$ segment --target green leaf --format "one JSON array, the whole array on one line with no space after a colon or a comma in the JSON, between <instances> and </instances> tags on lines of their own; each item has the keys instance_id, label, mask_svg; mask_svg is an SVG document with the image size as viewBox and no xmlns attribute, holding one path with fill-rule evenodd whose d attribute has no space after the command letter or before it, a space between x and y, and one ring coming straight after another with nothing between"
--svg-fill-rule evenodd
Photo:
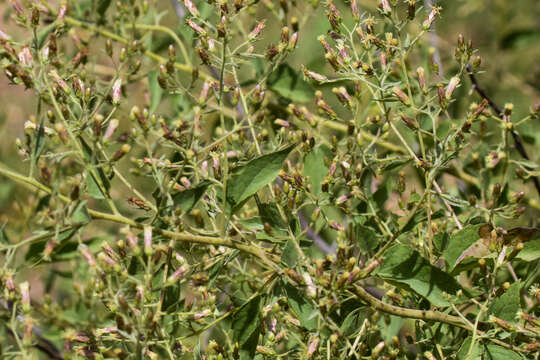
<instances>
[{"instance_id":1,"label":"green leaf","mask_svg":"<svg viewBox=\"0 0 540 360\"><path fill-rule=\"evenodd\" d=\"M262 307L262 299L260 295L258 295L246 303L233 315L232 326L234 340L239 343L240 357L242 359L253 359L258 341L260 329L260 319L259 315Z\"/></svg>"},{"instance_id":2,"label":"green leaf","mask_svg":"<svg viewBox=\"0 0 540 360\"><path fill-rule=\"evenodd\" d=\"M321 193L321 185L323 181L329 170L324 161L325 157L330 158L331 154L329 148L321 146L314 149L306 154L304 158L304 170L303 175L309 177L309 182L311 186L311 190L315 196Z\"/></svg>"},{"instance_id":3,"label":"green leaf","mask_svg":"<svg viewBox=\"0 0 540 360\"><path fill-rule=\"evenodd\" d=\"M193 356L194 360L200 360L204 359L202 357L200 341L199 341L193 350Z\"/></svg>"},{"instance_id":4,"label":"green leaf","mask_svg":"<svg viewBox=\"0 0 540 360\"><path fill-rule=\"evenodd\" d=\"M98 0L97 9L96 9L98 14L102 17L104 16L111 3L111 0Z\"/></svg>"},{"instance_id":5,"label":"green leaf","mask_svg":"<svg viewBox=\"0 0 540 360\"><path fill-rule=\"evenodd\" d=\"M148 77L150 97L150 105L149 110L150 114L154 113L161 101L163 93L163 89L159 86L158 79L158 71L154 70L148 73Z\"/></svg>"},{"instance_id":6,"label":"green leaf","mask_svg":"<svg viewBox=\"0 0 540 360\"><path fill-rule=\"evenodd\" d=\"M524 358L519 354L511 350L502 347L497 345L489 344L485 346L485 349L483 359L486 360L523 360Z\"/></svg>"},{"instance_id":7,"label":"green leaf","mask_svg":"<svg viewBox=\"0 0 540 360\"><path fill-rule=\"evenodd\" d=\"M95 199L105 199L105 196L101 190L94 177L90 172L87 172L86 179L87 191L89 195Z\"/></svg>"},{"instance_id":8,"label":"green leaf","mask_svg":"<svg viewBox=\"0 0 540 360\"><path fill-rule=\"evenodd\" d=\"M443 253L443 257L447 264L448 270L452 271L461 260L464 252L476 243L481 238L479 231L484 224L480 224L476 225L470 225L450 235L450 239L447 247Z\"/></svg>"},{"instance_id":9,"label":"green leaf","mask_svg":"<svg viewBox=\"0 0 540 360\"><path fill-rule=\"evenodd\" d=\"M472 337L468 337L462 344L457 354L457 360L482 360L482 354L483 350L481 345L480 345L477 340L471 350Z\"/></svg>"},{"instance_id":10,"label":"green leaf","mask_svg":"<svg viewBox=\"0 0 540 360\"><path fill-rule=\"evenodd\" d=\"M0 230L0 243L5 245L9 245L10 243L9 239L3 227Z\"/></svg>"},{"instance_id":11,"label":"green leaf","mask_svg":"<svg viewBox=\"0 0 540 360\"><path fill-rule=\"evenodd\" d=\"M38 161L45 144L45 136L44 127L45 129L44 122L44 118L42 118L41 122L38 129L37 136L35 141L34 150L32 155L34 164L37 164Z\"/></svg>"},{"instance_id":12,"label":"green leaf","mask_svg":"<svg viewBox=\"0 0 540 360\"><path fill-rule=\"evenodd\" d=\"M290 268L292 268L296 266L298 258L299 255L297 250L296 247L291 239L289 239L285 245L283 249L281 260L284 263Z\"/></svg>"},{"instance_id":13,"label":"green leaf","mask_svg":"<svg viewBox=\"0 0 540 360\"><path fill-rule=\"evenodd\" d=\"M282 150L261 156L250 161L246 164L233 169L231 177L228 184L227 193L227 200L233 207L243 202L256 193L260 189L274 180L281 170L283 161L285 160L293 148L293 145Z\"/></svg>"},{"instance_id":14,"label":"green leaf","mask_svg":"<svg viewBox=\"0 0 540 360\"><path fill-rule=\"evenodd\" d=\"M318 319L318 311L315 305L305 296L304 292L299 291L298 289L290 284L286 284L284 288L289 304L298 318L302 326L308 330L312 331L317 329Z\"/></svg>"},{"instance_id":15,"label":"green leaf","mask_svg":"<svg viewBox=\"0 0 540 360\"><path fill-rule=\"evenodd\" d=\"M438 268L433 266L416 251L409 247L401 244L395 244L383 253L383 262L376 272L377 276L388 281L406 286L425 298L431 302L434 306L448 306L458 301L456 294L462 289L458 282L451 276Z\"/></svg>"},{"instance_id":16,"label":"green leaf","mask_svg":"<svg viewBox=\"0 0 540 360\"><path fill-rule=\"evenodd\" d=\"M521 308L520 303L520 283L519 281L512 284L508 290L499 297L494 300L489 307L488 311L488 315L492 315L505 321L512 323L516 323L516 315Z\"/></svg>"},{"instance_id":17,"label":"green leaf","mask_svg":"<svg viewBox=\"0 0 540 360\"><path fill-rule=\"evenodd\" d=\"M51 239L44 239L39 241L32 244L29 248L25 255L25 261L29 261L31 262L36 261L40 258L47 243ZM59 233L56 241L58 244L54 250L53 255L58 253L66 244L63 242L67 242L76 232L79 228L72 228Z\"/></svg>"},{"instance_id":18,"label":"green leaf","mask_svg":"<svg viewBox=\"0 0 540 360\"><path fill-rule=\"evenodd\" d=\"M211 182L207 180L203 180L197 185L186 190L181 191L177 193L172 196L174 207L180 207L183 213L189 212L196 204L204 194L208 188L211 184Z\"/></svg>"},{"instance_id":19,"label":"green leaf","mask_svg":"<svg viewBox=\"0 0 540 360\"><path fill-rule=\"evenodd\" d=\"M361 224L354 224L354 232L356 241L360 249L361 253L366 253L375 249L379 242L378 238L375 232L371 227L365 226Z\"/></svg>"},{"instance_id":20,"label":"green leaf","mask_svg":"<svg viewBox=\"0 0 540 360\"><path fill-rule=\"evenodd\" d=\"M87 224L91 221L91 217L88 213L88 211L86 205L86 201L81 201L76 207L73 211L71 218L74 225L83 225Z\"/></svg>"},{"instance_id":21,"label":"green leaf","mask_svg":"<svg viewBox=\"0 0 540 360\"><path fill-rule=\"evenodd\" d=\"M273 229L280 230L286 230L286 225L281 216L277 207L276 203L260 203L258 200L257 204L260 216L261 223L263 224L268 223Z\"/></svg>"},{"instance_id":22,"label":"green leaf","mask_svg":"<svg viewBox=\"0 0 540 360\"><path fill-rule=\"evenodd\" d=\"M313 97L313 89L303 78L298 70L293 69L289 64L281 64L269 77L267 83L269 88L281 96L296 102L309 102Z\"/></svg>"},{"instance_id":23,"label":"green leaf","mask_svg":"<svg viewBox=\"0 0 540 360\"><path fill-rule=\"evenodd\" d=\"M540 238L524 243L524 246L522 250L517 254L516 258L529 262L534 261L540 258Z\"/></svg>"},{"instance_id":24,"label":"green leaf","mask_svg":"<svg viewBox=\"0 0 540 360\"><path fill-rule=\"evenodd\" d=\"M360 330L362 324L366 317L365 308L359 307L348 314L344 320L340 327L340 331L342 332L344 336L350 336L354 334Z\"/></svg>"}]
</instances>

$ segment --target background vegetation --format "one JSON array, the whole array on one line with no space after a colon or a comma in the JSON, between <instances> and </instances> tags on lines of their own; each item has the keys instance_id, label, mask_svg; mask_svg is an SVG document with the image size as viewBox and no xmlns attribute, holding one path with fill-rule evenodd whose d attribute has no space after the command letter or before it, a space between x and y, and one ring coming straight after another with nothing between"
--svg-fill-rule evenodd
<instances>
[{"instance_id":1,"label":"background vegetation","mask_svg":"<svg viewBox=\"0 0 540 360\"><path fill-rule=\"evenodd\" d=\"M0 3L4 14L0 28L1 84L0 124L3 138L0 148L0 356L7 358L172 358L199 359L348 358L507 359L538 358L539 351L540 193L533 182L538 172L540 65L540 4L536 1L367 1L119 1L91 0L62 2L14 1Z\"/></svg>"}]
</instances>

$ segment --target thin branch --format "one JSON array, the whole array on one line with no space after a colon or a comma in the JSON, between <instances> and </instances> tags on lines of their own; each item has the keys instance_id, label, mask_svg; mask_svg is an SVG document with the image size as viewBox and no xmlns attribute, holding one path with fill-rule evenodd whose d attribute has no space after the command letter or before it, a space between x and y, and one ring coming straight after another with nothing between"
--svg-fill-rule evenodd
<instances>
[{"instance_id":1,"label":"thin branch","mask_svg":"<svg viewBox=\"0 0 540 360\"><path fill-rule=\"evenodd\" d=\"M357 296L375 309L389 314L401 317L417 319L428 321L432 321L444 323L464 329L471 332L474 330L470 325L466 323L459 317L443 313L443 312L428 310L421 310L405 308L384 303L371 295L361 286L354 286L352 293ZM490 341L496 344L511 350L522 353L526 351L523 349L503 342L491 336L485 336L485 333L477 330L477 333L481 334Z\"/></svg>"},{"instance_id":2,"label":"thin branch","mask_svg":"<svg viewBox=\"0 0 540 360\"><path fill-rule=\"evenodd\" d=\"M487 101L490 106L499 116L503 116L503 110L496 104L492 98L488 96L484 89L480 87L478 82L469 64L468 63L466 68L468 73L469 78L472 84L472 89L478 93L481 97ZM521 138L517 132L513 129L509 132L511 132L515 145L515 148L524 160L530 160L525 148L524 144ZM532 179L539 197L540 195L540 181L537 176L533 176ZM532 170L528 166L527 169Z\"/></svg>"}]
</instances>

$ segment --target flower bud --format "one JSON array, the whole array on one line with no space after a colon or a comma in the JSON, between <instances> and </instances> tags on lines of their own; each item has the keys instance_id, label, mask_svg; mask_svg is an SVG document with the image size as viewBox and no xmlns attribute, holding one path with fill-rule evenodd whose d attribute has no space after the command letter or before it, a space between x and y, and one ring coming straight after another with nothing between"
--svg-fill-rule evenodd
<instances>
[{"instance_id":1,"label":"flower bud","mask_svg":"<svg viewBox=\"0 0 540 360\"><path fill-rule=\"evenodd\" d=\"M249 41L253 41L257 39L265 27L266 26L264 22L260 21L262 22L258 22L254 29L251 32L248 36Z\"/></svg>"},{"instance_id":2,"label":"flower bud","mask_svg":"<svg viewBox=\"0 0 540 360\"><path fill-rule=\"evenodd\" d=\"M446 88L445 94L445 98L448 100L451 99L453 93L460 81L458 77L455 76L451 78Z\"/></svg>"},{"instance_id":3,"label":"flower bud","mask_svg":"<svg viewBox=\"0 0 540 360\"><path fill-rule=\"evenodd\" d=\"M392 10L390 4L388 0L380 0L380 5L379 5L381 9L383 14L385 15L389 15L390 14Z\"/></svg>"},{"instance_id":4,"label":"flower bud","mask_svg":"<svg viewBox=\"0 0 540 360\"><path fill-rule=\"evenodd\" d=\"M405 105L410 105L410 101L409 97L399 88L400 87L394 86L392 90L393 94Z\"/></svg>"},{"instance_id":5,"label":"flower bud","mask_svg":"<svg viewBox=\"0 0 540 360\"><path fill-rule=\"evenodd\" d=\"M417 69L417 73L419 85L420 88L424 94L427 92L427 85L426 81L425 72L423 68L422 67L418 67Z\"/></svg>"},{"instance_id":6,"label":"flower bud","mask_svg":"<svg viewBox=\"0 0 540 360\"><path fill-rule=\"evenodd\" d=\"M191 0L184 0L184 5L191 15L195 17L199 17L200 15L199 11L198 10Z\"/></svg>"},{"instance_id":7,"label":"flower bud","mask_svg":"<svg viewBox=\"0 0 540 360\"><path fill-rule=\"evenodd\" d=\"M127 154L131 150L131 146L128 144L123 144L120 149L119 149L114 153L112 158L111 159L112 163L113 162L117 161Z\"/></svg>"},{"instance_id":8,"label":"flower bud","mask_svg":"<svg viewBox=\"0 0 540 360\"><path fill-rule=\"evenodd\" d=\"M106 142L110 140L115 132L119 124L119 120L117 119L111 119L105 133L103 137L103 141Z\"/></svg>"},{"instance_id":9,"label":"flower bud","mask_svg":"<svg viewBox=\"0 0 540 360\"><path fill-rule=\"evenodd\" d=\"M152 227L148 226L145 226L144 229L143 233L144 247L144 251L147 256L151 255L153 251L152 236Z\"/></svg>"},{"instance_id":10,"label":"flower bud","mask_svg":"<svg viewBox=\"0 0 540 360\"><path fill-rule=\"evenodd\" d=\"M114 106L115 106L119 105L121 98L121 89L122 81L121 79L117 79L113 84L112 89L112 102Z\"/></svg>"}]
</instances>

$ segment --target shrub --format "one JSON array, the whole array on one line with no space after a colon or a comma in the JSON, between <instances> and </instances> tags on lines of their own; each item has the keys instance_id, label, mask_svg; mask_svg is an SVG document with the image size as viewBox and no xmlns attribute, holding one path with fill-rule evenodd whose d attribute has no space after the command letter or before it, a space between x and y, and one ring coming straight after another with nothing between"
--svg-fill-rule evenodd
<instances>
[{"instance_id":1,"label":"shrub","mask_svg":"<svg viewBox=\"0 0 540 360\"><path fill-rule=\"evenodd\" d=\"M20 157L15 171L2 164L0 174L23 190L0 235L1 354L7 358L47 357L51 358L338 359L362 358L513 359L538 357L540 228L535 227L534 209L540 209L537 165L530 159L519 132L522 125L538 118L538 104L518 117L512 103L499 107L476 80L482 64L469 39L458 36L453 63L444 74L437 46L427 37L442 8L421 6L414 0L381 0L377 5L356 1L216 1L175 3L178 18L165 20L158 1L73 1L62 3L12 1L8 12L23 31L21 37L1 32L1 65L9 82L27 88L28 99L35 96L36 110L24 126L24 137L15 141ZM322 45L314 56L296 48L316 39ZM321 31L310 26L324 14L329 27ZM180 19L181 27L163 25Z\"/></svg>"}]
</instances>

